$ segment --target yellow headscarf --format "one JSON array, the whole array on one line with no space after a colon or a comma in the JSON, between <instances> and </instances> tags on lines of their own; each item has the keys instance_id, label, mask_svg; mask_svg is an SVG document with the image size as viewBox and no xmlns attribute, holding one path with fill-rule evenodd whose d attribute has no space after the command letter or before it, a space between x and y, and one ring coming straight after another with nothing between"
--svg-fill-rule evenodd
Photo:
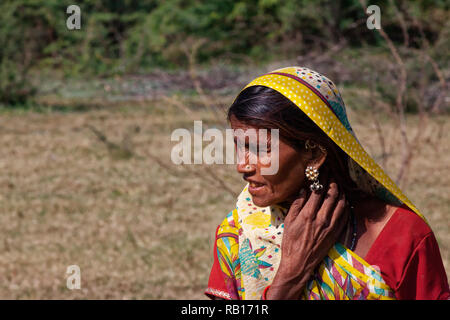
<instances>
[{"instance_id":1,"label":"yellow headscarf","mask_svg":"<svg viewBox=\"0 0 450 320\"><path fill-rule=\"evenodd\" d=\"M332 81L319 73L304 67L287 67L270 72L251 81L244 89L253 86L259 85L268 87L282 94L296 105L340 147L349 157L350 176L361 189L390 203L400 204L404 203L413 211L425 220L423 216L383 170L363 148L357 139L348 121L344 103L338 90Z\"/></svg>"}]
</instances>

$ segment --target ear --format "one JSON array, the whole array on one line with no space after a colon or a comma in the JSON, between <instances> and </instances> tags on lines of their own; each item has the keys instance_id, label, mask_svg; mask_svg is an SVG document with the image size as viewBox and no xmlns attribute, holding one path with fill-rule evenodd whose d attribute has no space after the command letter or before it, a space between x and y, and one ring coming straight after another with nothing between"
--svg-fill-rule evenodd
<instances>
[{"instance_id":1,"label":"ear","mask_svg":"<svg viewBox=\"0 0 450 320\"><path fill-rule=\"evenodd\" d=\"M311 156L308 162L307 161L307 166L311 166L317 169L318 169L322 166L325 161L327 157L327 150L323 147L319 145L311 150L310 149Z\"/></svg>"}]
</instances>

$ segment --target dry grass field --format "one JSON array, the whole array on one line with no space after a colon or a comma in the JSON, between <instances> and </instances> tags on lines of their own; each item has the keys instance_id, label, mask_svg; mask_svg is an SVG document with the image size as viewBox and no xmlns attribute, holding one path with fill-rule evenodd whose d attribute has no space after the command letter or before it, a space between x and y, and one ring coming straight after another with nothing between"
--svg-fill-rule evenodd
<instances>
[{"instance_id":1,"label":"dry grass field","mask_svg":"<svg viewBox=\"0 0 450 320\"><path fill-rule=\"evenodd\" d=\"M206 285L212 261L212 247L215 228L236 203L232 193L238 193L244 184L232 166L207 165L176 166L171 163L170 152L173 145L169 136L175 128L193 128L193 119L202 120L210 126L223 126L214 113L198 109L185 113L171 105L162 102L137 105L127 108L102 109L80 112L3 112L0 116L0 141L2 148L0 160L0 275L0 299L205 299L203 292ZM416 154L403 189L427 218L438 239L446 269L450 272L449 199L448 191L450 187L449 116L432 117L422 135L424 141ZM372 155L377 156L379 148L371 117L366 114L350 112L351 122L360 140ZM66 268L73 263L81 267L81 290L71 290L66 287ZM390 118L381 120L388 142L393 145L400 142L399 134ZM400 150L395 147L387 162L387 172L396 174L399 164ZM412 132L416 130L416 116L408 116L408 125Z\"/></svg>"}]
</instances>

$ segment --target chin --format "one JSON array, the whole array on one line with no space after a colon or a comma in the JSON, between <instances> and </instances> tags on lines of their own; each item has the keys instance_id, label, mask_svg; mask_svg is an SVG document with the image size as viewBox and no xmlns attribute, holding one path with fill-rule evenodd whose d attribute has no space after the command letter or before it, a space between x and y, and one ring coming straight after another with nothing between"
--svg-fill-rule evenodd
<instances>
[{"instance_id":1,"label":"chin","mask_svg":"<svg viewBox=\"0 0 450 320\"><path fill-rule=\"evenodd\" d=\"M252 195L252 201L256 206L261 207L266 207L271 205L275 203L275 202L270 199L260 197Z\"/></svg>"}]
</instances>

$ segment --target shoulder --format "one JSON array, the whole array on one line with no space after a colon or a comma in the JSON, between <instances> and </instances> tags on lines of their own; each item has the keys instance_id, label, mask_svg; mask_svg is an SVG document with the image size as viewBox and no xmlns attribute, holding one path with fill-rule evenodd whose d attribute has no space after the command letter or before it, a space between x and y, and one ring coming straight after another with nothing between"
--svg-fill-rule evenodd
<instances>
[{"instance_id":1,"label":"shoulder","mask_svg":"<svg viewBox=\"0 0 450 320\"><path fill-rule=\"evenodd\" d=\"M233 209L233 210L229 212L225 218L222 221L218 227L216 233L216 238L218 239L223 237L227 237L238 238L239 234L240 225L238 221L237 210L238 209Z\"/></svg>"},{"instance_id":2,"label":"shoulder","mask_svg":"<svg viewBox=\"0 0 450 320\"><path fill-rule=\"evenodd\" d=\"M418 295L422 281L424 287L433 285L437 287L445 287L445 283L446 277L439 251L439 248L432 231L426 221L405 206L402 206L397 209L384 228L370 250L365 260L372 265L377 265L381 270L383 277L390 287L394 289L399 297L406 297L405 292ZM432 268L434 270L433 275L429 272Z\"/></svg>"},{"instance_id":3,"label":"shoulder","mask_svg":"<svg viewBox=\"0 0 450 320\"><path fill-rule=\"evenodd\" d=\"M369 252L367 258L372 258L380 256L386 257L395 254L398 260L402 257L406 261L418 245L427 237L433 233L427 222L415 213L405 206L402 206L397 208L380 233Z\"/></svg>"},{"instance_id":4,"label":"shoulder","mask_svg":"<svg viewBox=\"0 0 450 320\"><path fill-rule=\"evenodd\" d=\"M400 231L396 238L400 246L395 254L399 255L402 269L401 276L397 282L397 296L401 299L447 299L450 295L447 277L440 252L438 243L433 232L426 222L421 218L407 209L397 211L396 224L392 226ZM401 235L402 233L406 235L402 243ZM403 253L400 251L403 247Z\"/></svg>"},{"instance_id":5,"label":"shoulder","mask_svg":"<svg viewBox=\"0 0 450 320\"><path fill-rule=\"evenodd\" d=\"M394 242L405 247L415 248L423 239L432 234L432 230L425 220L405 206L400 206L395 212L387 224L383 233Z\"/></svg>"}]
</instances>

